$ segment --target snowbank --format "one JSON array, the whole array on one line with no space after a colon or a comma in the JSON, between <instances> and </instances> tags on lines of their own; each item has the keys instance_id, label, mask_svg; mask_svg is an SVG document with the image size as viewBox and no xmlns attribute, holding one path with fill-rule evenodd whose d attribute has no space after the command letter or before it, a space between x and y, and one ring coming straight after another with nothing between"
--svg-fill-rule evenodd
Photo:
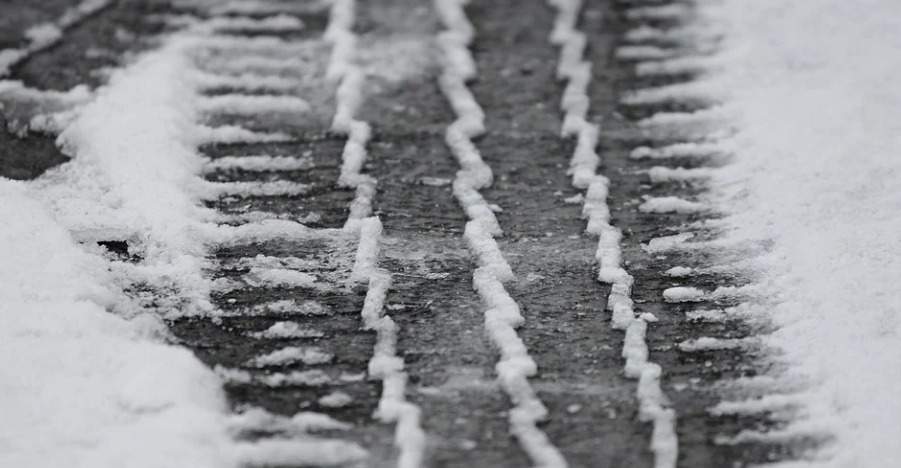
<instances>
[{"instance_id":1,"label":"snowbank","mask_svg":"<svg viewBox=\"0 0 901 468\"><path fill-rule=\"evenodd\" d=\"M153 468L173 466L212 467L234 466L225 458L230 441L224 425L225 403L218 378L185 349L162 344L156 339L164 325L147 317L126 321L104 309L117 301L117 293L108 287L113 282L102 258L83 252L40 202L36 201L24 183L0 180L0 220L0 257L5 261L0 271L0 412L4 415L0 427L0 465L19 468L60 466L94 468L127 466Z\"/></svg>"},{"instance_id":2,"label":"snowbank","mask_svg":"<svg viewBox=\"0 0 901 468\"><path fill-rule=\"evenodd\" d=\"M203 160L195 151L197 144L195 93L183 77L190 64L179 40L174 39L160 50L147 54L113 75L109 85L98 90L94 100L78 108L57 141L73 159L31 183L0 181L0 259L0 391L0 466L21 467L222 467L237 466L239 455L227 431L227 408L219 378L185 349L164 344L165 326L157 319L141 313L123 294L125 284L166 278L158 287L174 287L183 302L172 309L208 309L208 286L202 275L205 247L200 233L206 210L199 207L197 183ZM106 261L98 241L128 241L129 254L143 259L138 265Z\"/></svg>"},{"instance_id":3,"label":"snowbank","mask_svg":"<svg viewBox=\"0 0 901 468\"><path fill-rule=\"evenodd\" d=\"M713 74L719 89L729 89L725 103L738 114L740 130L734 142L735 162L714 176L718 208L731 214L732 239L772 239L774 249L762 259L769 278L766 286L772 300L771 317L779 329L765 341L784 350L792 373L811 379L806 413L787 430L800 434L821 432L834 435L836 440L817 455L817 466L891 468L901 460L901 290L896 284L901 273L901 120L897 115L901 104L901 64L896 47L901 41L901 1L885 0L795 2L784 0L725 0L707 10L714 25L727 32L721 70Z\"/></svg>"}]
</instances>

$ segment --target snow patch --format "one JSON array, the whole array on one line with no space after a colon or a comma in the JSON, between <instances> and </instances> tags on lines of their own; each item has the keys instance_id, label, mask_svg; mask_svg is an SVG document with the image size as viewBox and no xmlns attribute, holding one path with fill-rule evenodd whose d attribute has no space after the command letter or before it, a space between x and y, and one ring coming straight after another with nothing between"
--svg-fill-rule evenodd
<instances>
[{"instance_id":1,"label":"snow patch","mask_svg":"<svg viewBox=\"0 0 901 468\"><path fill-rule=\"evenodd\" d=\"M279 321L263 331L248 333L248 336L259 339L268 339L279 340L303 338L320 338L325 336L324 332L304 326L296 322L288 321Z\"/></svg>"},{"instance_id":2,"label":"snow patch","mask_svg":"<svg viewBox=\"0 0 901 468\"><path fill-rule=\"evenodd\" d=\"M681 286L679 287L672 287L664 290L663 295L664 300L671 303L694 302L700 302L707 299L707 293L700 289L693 287L687 287Z\"/></svg>"},{"instance_id":3,"label":"snow patch","mask_svg":"<svg viewBox=\"0 0 901 468\"><path fill-rule=\"evenodd\" d=\"M694 237L694 233L687 232L674 235L655 238L650 240L647 244L642 247L644 251L652 255L667 252L677 248Z\"/></svg>"},{"instance_id":4,"label":"snow patch","mask_svg":"<svg viewBox=\"0 0 901 468\"><path fill-rule=\"evenodd\" d=\"M634 149L630 154L631 159L660 159L683 158L724 158L731 154L731 148L722 142L710 143L704 143L690 142L688 143L679 143L666 146L659 148L654 148L642 146Z\"/></svg>"},{"instance_id":5,"label":"snow patch","mask_svg":"<svg viewBox=\"0 0 901 468\"><path fill-rule=\"evenodd\" d=\"M273 414L261 408L252 408L238 414L229 417L229 429L236 437L246 433L277 433L284 436L305 435L310 432L325 431L345 431L353 428L351 424L336 420L325 414L310 412L300 412L288 417Z\"/></svg>"},{"instance_id":6,"label":"snow patch","mask_svg":"<svg viewBox=\"0 0 901 468\"><path fill-rule=\"evenodd\" d=\"M353 398L349 395L343 392L335 391L318 399L318 403L322 406L329 408L338 408L346 406L352 402Z\"/></svg>"},{"instance_id":7,"label":"snow patch","mask_svg":"<svg viewBox=\"0 0 901 468\"><path fill-rule=\"evenodd\" d=\"M669 269L665 272L666 275L672 277L683 277L690 276L694 271L691 267L677 266Z\"/></svg>"},{"instance_id":8,"label":"snow patch","mask_svg":"<svg viewBox=\"0 0 901 468\"><path fill-rule=\"evenodd\" d=\"M690 169L684 168L671 168L660 166L656 166L647 171L652 184L658 184L672 182L688 182L703 181L709 179L712 173L712 169L708 168L694 168Z\"/></svg>"},{"instance_id":9,"label":"snow patch","mask_svg":"<svg viewBox=\"0 0 901 468\"><path fill-rule=\"evenodd\" d=\"M706 206L702 203L694 202L673 196L667 196L665 197L648 197L639 207L639 211L643 213L649 213L664 214L671 213L688 214L701 212L707 210Z\"/></svg>"},{"instance_id":10,"label":"snow patch","mask_svg":"<svg viewBox=\"0 0 901 468\"><path fill-rule=\"evenodd\" d=\"M667 49L655 46L643 45L630 45L628 46L621 46L616 49L615 53L615 57L622 61L634 61L657 60L670 58L678 56L679 52L673 49Z\"/></svg>"},{"instance_id":11,"label":"snow patch","mask_svg":"<svg viewBox=\"0 0 901 468\"><path fill-rule=\"evenodd\" d=\"M270 95L226 94L210 96L205 96L199 100L198 104L201 111L212 114L245 115L250 116L275 113L300 114L306 113L311 110L311 105L305 100L296 96Z\"/></svg>"},{"instance_id":12,"label":"snow patch","mask_svg":"<svg viewBox=\"0 0 901 468\"><path fill-rule=\"evenodd\" d=\"M695 339L691 339L680 342L677 346L680 351L687 352L698 352L724 350L740 349L759 342L754 338L724 338L702 337Z\"/></svg>"},{"instance_id":13,"label":"snow patch","mask_svg":"<svg viewBox=\"0 0 901 468\"><path fill-rule=\"evenodd\" d=\"M295 347L285 347L267 354L255 357L249 361L248 365L256 367L276 366L289 365L299 363L310 365L324 364L330 362L334 356L329 353L323 352L320 348L314 347Z\"/></svg>"}]
</instances>

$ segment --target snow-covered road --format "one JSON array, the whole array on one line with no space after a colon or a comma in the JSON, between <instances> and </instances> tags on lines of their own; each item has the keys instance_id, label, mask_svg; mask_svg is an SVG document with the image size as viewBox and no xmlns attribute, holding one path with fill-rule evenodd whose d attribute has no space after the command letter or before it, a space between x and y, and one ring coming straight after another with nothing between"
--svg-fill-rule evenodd
<instances>
[{"instance_id":1,"label":"snow-covered road","mask_svg":"<svg viewBox=\"0 0 901 468\"><path fill-rule=\"evenodd\" d=\"M901 337L896 288L901 247L892 230L901 224L901 186L896 180L901 66L892 49L901 37L901 7L890 0L856 2L589 0L373 0L110 2L49 2L44 10L0 5L16 25L0 35L0 218L0 466L156 467L345 466L451 467L744 466L892 467L901 455Z\"/></svg>"}]
</instances>

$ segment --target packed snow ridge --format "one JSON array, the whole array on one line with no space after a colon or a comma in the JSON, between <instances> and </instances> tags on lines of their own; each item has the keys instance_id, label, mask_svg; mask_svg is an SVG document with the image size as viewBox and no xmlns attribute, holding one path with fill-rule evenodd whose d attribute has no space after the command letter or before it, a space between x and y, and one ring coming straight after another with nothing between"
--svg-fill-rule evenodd
<instances>
[{"instance_id":1,"label":"packed snow ridge","mask_svg":"<svg viewBox=\"0 0 901 468\"><path fill-rule=\"evenodd\" d=\"M546 418L549 411L537 396L527 379L537 373L538 368L515 329L524 322L518 306L506 290L504 284L514 279L512 270L500 250L494 237L503 234L492 209L478 191L491 185L493 176L490 168L483 160L472 139L484 132L484 113L467 86L467 82L477 76L476 64L468 48L476 34L464 11L465 0L435 0L434 5L445 30L438 35L438 42L442 56L442 72L439 78L440 88L458 117L446 130L445 141L461 167L453 182L453 192L469 218L465 227L464 236L479 265L473 275L473 285L488 308L485 312L485 326L490 339L500 349L501 358L496 367L499 383L514 404L508 417L510 430L535 466L548 467L566 467L567 463L560 452L537 426L538 422Z\"/></svg>"},{"instance_id":2,"label":"packed snow ridge","mask_svg":"<svg viewBox=\"0 0 901 468\"><path fill-rule=\"evenodd\" d=\"M639 418L653 423L653 431L650 446L655 458L655 468L675 468L678 455L678 442L675 429L675 415L660 387L661 366L648 360L648 348L645 339L648 323L657 319L648 313L635 318L631 296L633 277L622 267L621 231L610 224L610 211L607 202L609 180L596 172L601 161L595 150L598 144L599 127L586 120L589 104L587 91L591 76L591 63L583 60L586 36L576 29L582 4L581 0L550 0L549 4L557 10L556 24L549 40L560 47L560 56L557 69L558 78L568 80L560 105L565 114L561 132L563 137L576 137L577 143L570 165L573 186L586 191L582 214L588 221L587 231L599 237L596 259L600 268L598 280L613 285L606 304L613 314L612 320L614 327L627 330L622 353L626 361L625 366L626 376L639 379L637 393L640 407Z\"/></svg>"},{"instance_id":3,"label":"packed snow ridge","mask_svg":"<svg viewBox=\"0 0 901 468\"><path fill-rule=\"evenodd\" d=\"M361 313L364 329L375 331L377 339L373 355L368 366L368 376L382 380L382 393L375 416L383 422L396 424L394 442L399 450L397 466L401 468L417 468L422 464L425 448L426 436L420 425L421 411L416 405L406 400L405 392L407 379L403 359L397 355L396 347L398 327L391 317L385 314L384 303L393 278L388 271L378 267L379 247L383 224L377 216L372 216L372 199L375 194L377 181L372 176L361 173L367 154L366 146L372 134L369 123L355 119L355 115L362 102L365 73L356 63L356 36L353 31L356 0L333 0L325 37L332 45L332 53L326 77L340 81L336 93L336 111L332 121L332 130L348 136L342 155L341 173L338 182L356 191L344 229L358 233L359 242L351 277L351 281L369 286Z\"/></svg>"}]
</instances>

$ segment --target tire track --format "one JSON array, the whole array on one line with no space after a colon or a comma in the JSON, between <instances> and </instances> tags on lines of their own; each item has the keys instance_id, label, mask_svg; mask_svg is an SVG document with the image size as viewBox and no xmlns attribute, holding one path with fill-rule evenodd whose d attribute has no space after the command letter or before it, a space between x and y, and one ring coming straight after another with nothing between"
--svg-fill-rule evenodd
<instances>
[{"instance_id":1,"label":"tire track","mask_svg":"<svg viewBox=\"0 0 901 468\"><path fill-rule=\"evenodd\" d=\"M602 131L601 146L608 172L620 175L610 190L612 223L623 228L623 256L636 280L632 294L639 313L651 313L660 320L648 329L647 340L651 359L667 370L660 380L679 417L680 466L716 466L764 462L782 459L792 451L786 445L751 442L724 445L724 435L734 435L751 428L779 426L766 412L725 414L717 410L720 401L760 397L760 374L779 374L772 364L759 360L761 354L752 337L766 331L767 325L753 319L754 310L739 306L755 293L745 287L749 279L742 264L724 265L713 261L717 258L747 258L766 246L751 245L733 246L717 244L716 214L707 210L704 201L706 174L728 160L729 142L707 132L712 122L728 124L728 115L719 110L700 76L707 67L718 67L716 56L709 55L717 40L683 27L694 13L690 2L661 3L620 2L605 11L607 19L602 26L618 43L617 52L607 55L588 50L598 75L618 84L612 91L592 97L592 106L609 115L621 114L626 118L609 120Z\"/></svg>"},{"instance_id":2,"label":"tire track","mask_svg":"<svg viewBox=\"0 0 901 468\"><path fill-rule=\"evenodd\" d=\"M551 1L557 9L557 18L551 40L561 46L561 54L556 75L568 81L561 103L565 116L561 132L563 136L575 137L577 142L570 168L573 178L573 185L586 190L583 215L588 221L587 231L600 237L596 257L600 268L598 280L612 285L606 308L612 312L613 328L624 329L626 333L621 355L626 359L625 372L628 377L638 379L639 419L654 423L650 446L654 454L654 466L660 468L675 467L678 455L678 443L675 426L676 415L660 387L662 367L648 360L649 353L646 338L648 322L657 322L656 316L649 314L636 315L633 310L634 305L631 294L634 279L623 267L621 241L623 232L610 224L610 212L607 202L610 180L596 174L600 159L595 152L599 129L585 120L589 103L587 91L591 75L591 64L582 60L587 37L576 28L581 11L581 1Z\"/></svg>"},{"instance_id":3,"label":"tire track","mask_svg":"<svg viewBox=\"0 0 901 468\"><path fill-rule=\"evenodd\" d=\"M398 357L396 349L398 328L395 321L385 313L384 304L392 279L391 272L378 267L382 225L379 217L370 217L377 179L360 173L367 155L366 147L372 131L368 123L354 119L362 99L364 74L356 63L356 36L353 32L355 0L344 0L333 2L327 36L333 43L332 58L327 75L340 76L341 80L337 90L336 112L332 124L332 130L347 134L339 183L354 188L356 192L344 230L357 231L359 242L351 277L358 283L369 283L361 314L364 329L376 331L377 340L367 370L369 377L382 380L382 392L375 417L385 423L396 423L394 444L399 450L397 466L401 468L415 468L421 465L424 454L425 434L420 425L420 409L405 398L407 377L403 357Z\"/></svg>"},{"instance_id":4,"label":"tire track","mask_svg":"<svg viewBox=\"0 0 901 468\"><path fill-rule=\"evenodd\" d=\"M484 132L484 113L467 87L467 82L477 77L476 66L468 49L472 42L475 31L463 8L466 2L457 0L437 0L435 4L439 17L447 29L437 37L443 54L444 69L439 81L443 92L457 115L457 120L447 128L445 140L461 167L453 182L454 195L470 218L463 233L469 248L479 264L473 275L473 285L488 308L485 312L485 328L494 345L498 347L501 357L496 369L501 386L513 403L509 417L510 431L519 441L521 447L536 466L563 467L568 466L560 452L536 425L548 416L547 409L538 397L527 379L537 374L537 367L515 329L522 325L523 319L519 307L506 290L505 284L514 280L513 272L503 256L494 238L503 234L493 211L498 209L489 205L478 191L491 185L492 171L484 162L472 139Z\"/></svg>"},{"instance_id":5,"label":"tire track","mask_svg":"<svg viewBox=\"0 0 901 468\"><path fill-rule=\"evenodd\" d=\"M361 446L370 447L369 459L378 465L394 458L387 428L371 424L374 410L384 422L398 421L399 466L416 466L420 451L415 438L418 429L416 408L404 402L402 364L392 354L394 327L389 317L382 317L381 304L390 278L377 268L380 223L377 218L367 218L375 180L360 174L370 127L353 116L359 103L362 74L354 66L353 1L333 3L330 10L305 11L294 25L322 25L318 35L285 30L285 21L233 18L213 22L213 30L222 30L201 43L200 61L215 92L202 99L222 104L208 109L210 132L222 142L206 149L213 161L206 173L215 194L210 203L227 225L216 258L214 302L222 312L211 317L179 319L170 325L174 332L225 379L232 404L244 415L264 415L261 428L250 431L251 441L258 450L246 460L252 466L342 465L361 460ZM304 450L286 437L282 425L312 411L353 423L341 425L341 438L353 443L330 439ZM281 94L245 93L258 76L279 77L297 85L279 87ZM253 75L223 65L228 56L249 63ZM303 55L297 70L273 63L298 52ZM315 93L332 89L336 100L317 101ZM346 139L337 140L325 133L329 125ZM214 85L238 76L225 88ZM386 383L367 381L367 374ZM253 34L241 33L252 26ZM260 440L254 433L268 434Z\"/></svg>"},{"instance_id":6,"label":"tire track","mask_svg":"<svg viewBox=\"0 0 901 468\"><path fill-rule=\"evenodd\" d=\"M510 226L500 243L521 279L510 291L523 305L527 323L520 332L543 372L532 380L554 412L545 428L573 466L651 464L646 449L650 431L631 421L637 406L632 383L623 377L620 356L622 334L610 328L603 311L607 289L595 281L596 271L592 261L598 244L585 234L585 224L581 219L579 190L572 186L564 169L577 146L574 141L560 139L561 118L552 110L559 106L561 89L556 83L557 52L549 41L554 25L550 9L540 2L497 2L488 7L474 4L471 11L481 34L475 43L481 80L472 87L478 101L486 103L488 131L478 144L489 163L497 169L498 184L484 192L487 199L499 201L505 210L497 215L503 226ZM609 42L593 40L591 46L603 49ZM497 92L497 82L504 82L507 92Z\"/></svg>"},{"instance_id":7,"label":"tire track","mask_svg":"<svg viewBox=\"0 0 901 468\"><path fill-rule=\"evenodd\" d=\"M453 117L438 86L435 36L439 27L435 12L415 2L371 2L364 9L370 21L363 20L372 76L368 98L361 113L369 119L381 118L382 124L376 127L371 148L372 170L380 182L380 194L375 200L376 211L385 221L384 265L395 278L386 303L401 327L398 346L403 353L410 376L410 398L423 409L423 425L429 436L425 466L522 466L528 461L509 437L505 412L509 404L490 377L496 357L479 331L484 318L479 311L479 297L471 290L471 261L462 236L465 218L454 201L449 187L456 167L443 139L444 128ZM400 55L379 53L393 46L406 53Z\"/></svg>"}]
</instances>

